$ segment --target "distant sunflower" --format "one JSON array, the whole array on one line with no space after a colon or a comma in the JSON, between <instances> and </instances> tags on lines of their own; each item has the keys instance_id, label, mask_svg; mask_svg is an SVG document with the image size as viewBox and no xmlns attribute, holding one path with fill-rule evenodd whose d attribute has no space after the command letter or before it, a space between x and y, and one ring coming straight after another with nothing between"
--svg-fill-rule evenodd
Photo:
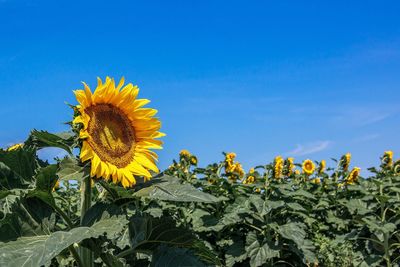
<instances>
[{"instance_id":1,"label":"distant sunflower","mask_svg":"<svg viewBox=\"0 0 400 267\"><path fill-rule=\"evenodd\" d=\"M383 157L383 162L385 166L390 167L392 166L393 162L393 151L385 151Z\"/></svg>"},{"instance_id":2,"label":"distant sunflower","mask_svg":"<svg viewBox=\"0 0 400 267\"><path fill-rule=\"evenodd\" d=\"M303 162L302 167L302 169L305 174L310 175L315 171L315 165L312 160L307 159Z\"/></svg>"},{"instance_id":3,"label":"distant sunflower","mask_svg":"<svg viewBox=\"0 0 400 267\"><path fill-rule=\"evenodd\" d=\"M282 157L280 156L276 156L274 160L274 178L279 179L281 178L283 169L284 167L284 161Z\"/></svg>"},{"instance_id":4,"label":"distant sunflower","mask_svg":"<svg viewBox=\"0 0 400 267\"><path fill-rule=\"evenodd\" d=\"M341 162L343 170L347 172L350 165L351 159L351 153L347 153L343 156L342 157Z\"/></svg>"},{"instance_id":5,"label":"distant sunflower","mask_svg":"<svg viewBox=\"0 0 400 267\"><path fill-rule=\"evenodd\" d=\"M350 173L346 179L346 183L348 184L352 184L357 181L361 171L362 170L358 167L354 167L352 171Z\"/></svg>"},{"instance_id":6,"label":"distant sunflower","mask_svg":"<svg viewBox=\"0 0 400 267\"><path fill-rule=\"evenodd\" d=\"M93 94L88 85L84 83L84 90L74 91L79 104L77 108L80 114L74 118L73 123L84 125L80 128L79 137L83 140L80 157L83 162L91 159L91 176L108 180L112 178L113 183L120 183L125 187L133 186L136 182L134 175L143 176L146 181L151 177L149 170L159 172L156 163L158 155L149 149L162 149L162 142L156 139L165 135L159 131L161 125L160 121L153 117L158 110L142 107L151 101L144 99L136 99L140 88L129 83L122 88L124 81L123 77L116 87L113 79L107 77L104 84L98 77L98 84Z\"/></svg>"},{"instance_id":7,"label":"distant sunflower","mask_svg":"<svg viewBox=\"0 0 400 267\"><path fill-rule=\"evenodd\" d=\"M19 149L23 147L23 144L21 143L17 143L19 144L15 144L7 148L6 151L13 151Z\"/></svg>"},{"instance_id":8,"label":"distant sunflower","mask_svg":"<svg viewBox=\"0 0 400 267\"><path fill-rule=\"evenodd\" d=\"M325 171L326 167L326 162L325 160L321 160L321 161L318 168L318 173L321 174Z\"/></svg>"}]
</instances>

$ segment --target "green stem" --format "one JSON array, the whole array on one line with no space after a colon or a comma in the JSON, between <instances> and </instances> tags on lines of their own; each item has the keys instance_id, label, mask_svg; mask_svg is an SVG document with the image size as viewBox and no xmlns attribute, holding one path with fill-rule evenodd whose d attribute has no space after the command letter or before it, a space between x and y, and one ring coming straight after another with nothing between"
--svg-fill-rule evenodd
<instances>
[{"instance_id":1,"label":"green stem","mask_svg":"<svg viewBox=\"0 0 400 267\"><path fill-rule=\"evenodd\" d=\"M69 248L69 250L71 253L73 257L76 261L78 266L80 267L84 267L84 266L80 257L78 253L75 249L73 245L71 245L67 248Z\"/></svg>"},{"instance_id":2,"label":"green stem","mask_svg":"<svg viewBox=\"0 0 400 267\"><path fill-rule=\"evenodd\" d=\"M57 206L55 204L55 207L54 207L56 211L63 219L67 224L68 225L68 229L72 229L73 228L73 224L69 217Z\"/></svg>"},{"instance_id":3,"label":"green stem","mask_svg":"<svg viewBox=\"0 0 400 267\"><path fill-rule=\"evenodd\" d=\"M83 221L84 216L89 208L91 207L91 181L89 176L85 176L87 177L84 177L81 183L81 226ZM82 260L83 264L84 267L92 267L93 265L93 254L90 249L85 248L82 246L80 246L80 256Z\"/></svg>"}]
</instances>

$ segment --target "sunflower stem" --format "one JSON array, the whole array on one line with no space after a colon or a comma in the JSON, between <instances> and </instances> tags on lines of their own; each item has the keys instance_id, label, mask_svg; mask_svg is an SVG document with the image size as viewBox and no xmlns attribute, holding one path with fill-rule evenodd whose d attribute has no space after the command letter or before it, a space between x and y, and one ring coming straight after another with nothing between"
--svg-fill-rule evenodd
<instances>
[{"instance_id":1,"label":"sunflower stem","mask_svg":"<svg viewBox=\"0 0 400 267\"><path fill-rule=\"evenodd\" d=\"M91 206L91 181L89 176L85 176L87 177L84 177L81 183L81 227L82 225L83 219L87 211ZM93 255L92 251L86 248L81 245L80 248L80 256L84 267L92 267L93 265Z\"/></svg>"}]
</instances>

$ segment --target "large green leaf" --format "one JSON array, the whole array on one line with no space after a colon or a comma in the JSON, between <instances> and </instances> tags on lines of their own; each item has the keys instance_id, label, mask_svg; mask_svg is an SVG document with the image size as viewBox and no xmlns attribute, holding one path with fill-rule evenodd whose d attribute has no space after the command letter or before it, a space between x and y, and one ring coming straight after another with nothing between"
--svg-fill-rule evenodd
<instances>
[{"instance_id":1,"label":"large green leaf","mask_svg":"<svg viewBox=\"0 0 400 267\"><path fill-rule=\"evenodd\" d=\"M44 131L33 130L30 136L26 142L26 145L33 146L37 149L48 147L57 147L66 150L70 154L72 154L72 149L74 142L74 137L75 135L71 132L66 132L54 134Z\"/></svg>"},{"instance_id":2,"label":"large green leaf","mask_svg":"<svg viewBox=\"0 0 400 267\"><path fill-rule=\"evenodd\" d=\"M183 184L175 182L161 182L163 183L154 184L148 187L142 189L136 192L135 196L143 197L147 197L151 199L155 199L159 200L181 202L193 202L214 203L219 201L219 199L210 194L201 191L189 184Z\"/></svg>"},{"instance_id":3,"label":"large green leaf","mask_svg":"<svg viewBox=\"0 0 400 267\"><path fill-rule=\"evenodd\" d=\"M25 182L24 179L13 171L6 165L2 162L0 162L0 189L11 190L9 189L20 188L27 188L29 185L29 183Z\"/></svg>"},{"instance_id":4,"label":"large green leaf","mask_svg":"<svg viewBox=\"0 0 400 267\"><path fill-rule=\"evenodd\" d=\"M56 173L57 169L57 164L53 164L46 167L40 168L38 172L35 177L36 183L36 188L37 190L41 190L47 192L51 192L53 189L57 181Z\"/></svg>"},{"instance_id":5,"label":"large green leaf","mask_svg":"<svg viewBox=\"0 0 400 267\"><path fill-rule=\"evenodd\" d=\"M14 240L22 236L28 236L44 234L54 230L56 222L55 217L54 206L55 204L52 195L48 192L37 190L28 191L22 190L19 191L13 190L6 196L5 200L9 203L3 203L4 211L6 213L6 217L0 220L0 241L5 241Z\"/></svg>"},{"instance_id":6,"label":"large green leaf","mask_svg":"<svg viewBox=\"0 0 400 267\"><path fill-rule=\"evenodd\" d=\"M0 249L1 253L0 262L0 266L17 267L50 265L51 259L58 255L63 250L75 243L78 243L84 239L97 237L107 233L107 237L114 238L123 228L127 222L126 220L119 218L110 218L99 221L90 227L81 227L75 228L67 232L61 231L55 232L48 235L42 235L27 237L22 237L14 241L4 243L0 243Z\"/></svg>"},{"instance_id":7,"label":"large green leaf","mask_svg":"<svg viewBox=\"0 0 400 267\"><path fill-rule=\"evenodd\" d=\"M306 238L306 233L304 229L306 227L304 224L300 223L291 222L284 225L282 225L278 227L278 231L281 235L283 237L289 240L292 240L297 246L297 247L302 253L305 259L309 261L313 261L315 260L315 256L313 252L314 248L312 242L307 239Z\"/></svg>"},{"instance_id":8,"label":"large green leaf","mask_svg":"<svg viewBox=\"0 0 400 267\"><path fill-rule=\"evenodd\" d=\"M31 181L35 175L35 171L38 167L38 163L36 159L36 152L33 148L29 148L23 147L25 148L20 148L15 150L9 151L0 150L0 163L2 162L4 164L12 171L15 173L14 177L6 176L13 179L17 178L16 176L26 181ZM5 167L3 166L2 170Z\"/></svg>"},{"instance_id":9,"label":"large green leaf","mask_svg":"<svg viewBox=\"0 0 400 267\"><path fill-rule=\"evenodd\" d=\"M225 255L225 260L226 266L232 266L236 263L240 263L241 262L247 258L247 253L245 249L245 246L242 240L237 240L231 245L227 248Z\"/></svg>"},{"instance_id":10,"label":"large green leaf","mask_svg":"<svg viewBox=\"0 0 400 267\"><path fill-rule=\"evenodd\" d=\"M65 181L71 180L75 180L80 181L85 177L89 175L88 170L84 169L86 168L82 166L81 167L78 161L74 158L70 157L66 157L61 161L59 165L59 169L57 172L57 176L58 176L60 180L67 180Z\"/></svg>"},{"instance_id":11,"label":"large green leaf","mask_svg":"<svg viewBox=\"0 0 400 267\"><path fill-rule=\"evenodd\" d=\"M172 219L167 217L154 218L146 214L141 216L137 215L133 216L130 220L129 226L130 238L130 243L133 248L149 249L153 249L160 244L167 244L172 246L185 247L191 247L196 239L193 233L189 230L182 227L178 227Z\"/></svg>"},{"instance_id":12,"label":"large green leaf","mask_svg":"<svg viewBox=\"0 0 400 267\"><path fill-rule=\"evenodd\" d=\"M255 267L260 266L267 262L268 260L279 256L279 250L271 247L269 243L265 242L261 243L259 239L258 241L257 235L255 232L251 232L247 234L246 239L246 250L250 259L250 265L251 267Z\"/></svg>"}]
</instances>

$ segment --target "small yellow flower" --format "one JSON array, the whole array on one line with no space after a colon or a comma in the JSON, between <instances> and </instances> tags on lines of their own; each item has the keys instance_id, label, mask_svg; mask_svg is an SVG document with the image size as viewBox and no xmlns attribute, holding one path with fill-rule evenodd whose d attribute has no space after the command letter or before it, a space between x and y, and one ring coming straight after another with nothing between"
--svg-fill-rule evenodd
<instances>
[{"instance_id":1,"label":"small yellow flower","mask_svg":"<svg viewBox=\"0 0 400 267\"><path fill-rule=\"evenodd\" d=\"M282 157L280 156L276 156L274 160L274 178L278 179L281 178L284 165L284 161Z\"/></svg>"},{"instance_id":2,"label":"small yellow flower","mask_svg":"<svg viewBox=\"0 0 400 267\"><path fill-rule=\"evenodd\" d=\"M399 174L400 174L400 160L396 160L398 161L395 161L393 165L394 166L393 170L394 168L394 173Z\"/></svg>"},{"instance_id":3,"label":"small yellow flower","mask_svg":"<svg viewBox=\"0 0 400 267\"><path fill-rule=\"evenodd\" d=\"M292 157L288 157L290 158L287 158L285 166L285 173L283 173L289 176L292 175L294 168L295 168L294 163L294 158Z\"/></svg>"},{"instance_id":4,"label":"small yellow flower","mask_svg":"<svg viewBox=\"0 0 400 267\"><path fill-rule=\"evenodd\" d=\"M226 154L226 158L228 161L228 159L233 161L236 157L236 153L232 152Z\"/></svg>"},{"instance_id":5,"label":"small yellow flower","mask_svg":"<svg viewBox=\"0 0 400 267\"><path fill-rule=\"evenodd\" d=\"M191 155L191 154L188 150L182 149L184 150L181 150L179 154L181 157L185 157L189 158Z\"/></svg>"},{"instance_id":6,"label":"small yellow flower","mask_svg":"<svg viewBox=\"0 0 400 267\"><path fill-rule=\"evenodd\" d=\"M252 168L249 170L249 174L252 174L256 171L254 170L256 169Z\"/></svg>"},{"instance_id":7,"label":"small yellow flower","mask_svg":"<svg viewBox=\"0 0 400 267\"><path fill-rule=\"evenodd\" d=\"M319 178L314 178L316 179L312 179L311 182L311 183L316 184L320 184L321 183L321 179Z\"/></svg>"},{"instance_id":8,"label":"small yellow flower","mask_svg":"<svg viewBox=\"0 0 400 267\"><path fill-rule=\"evenodd\" d=\"M307 175L311 175L314 171L315 169L315 165L311 160L307 159L303 162L302 167L303 172Z\"/></svg>"},{"instance_id":9,"label":"small yellow flower","mask_svg":"<svg viewBox=\"0 0 400 267\"><path fill-rule=\"evenodd\" d=\"M341 164L344 171L347 171L350 165L351 159L351 155L352 154L348 153L344 155L341 160Z\"/></svg>"},{"instance_id":10,"label":"small yellow flower","mask_svg":"<svg viewBox=\"0 0 400 267\"><path fill-rule=\"evenodd\" d=\"M256 193L260 193L261 191L261 189L260 188L256 188L255 191Z\"/></svg>"},{"instance_id":11,"label":"small yellow flower","mask_svg":"<svg viewBox=\"0 0 400 267\"><path fill-rule=\"evenodd\" d=\"M239 163L235 163L234 166L234 173L235 171L238 175L239 174L240 177L244 176L245 172L241 164Z\"/></svg>"},{"instance_id":12,"label":"small yellow flower","mask_svg":"<svg viewBox=\"0 0 400 267\"><path fill-rule=\"evenodd\" d=\"M294 171L295 175L300 175L301 174L300 170L295 169L297 170Z\"/></svg>"},{"instance_id":13,"label":"small yellow flower","mask_svg":"<svg viewBox=\"0 0 400 267\"><path fill-rule=\"evenodd\" d=\"M60 183L59 180L57 180L52 190L53 192L59 188L60 187Z\"/></svg>"},{"instance_id":14,"label":"small yellow flower","mask_svg":"<svg viewBox=\"0 0 400 267\"><path fill-rule=\"evenodd\" d=\"M321 161L318 168L318 173L321 174L325 171L326 167L326 162L325 160L321 160Z\"/></svg>"},{"instance_id":15,"label":"small yellow flower","mask_svg":"<svg viewBox=\"0 0 400 267\"><path fill-rule=\"evenodd\" d=\"M342 188L345 186L345 183L339 183L338 182L337 187Z\"/></svg>"},{"instance_id":16,"label":"small yellow flower","mask_svg":"<svg viewBox=\"0 0 400 267\"><path fill-rule=\"evenodd\" d=\"M387 167L391 167L393 163L393 151L385 151L383 157L384 162Z\"/></svg>"},{"instance_id":17,"label":"small yellow flower","mask_svg":"<svg viewBox=\"0 0 400 267\"><path fill-rule=\"evenodd\" d=\"M346 179L346 183L348 184L352 184L358 180L358 177L360 173L361 169L358 167L354 167L352 171L350 173Z\"/></svg>"},{"instance_id":18,"label":"small yellow flower","mask_svg":"<svg viewBox=\"0 0 400 267\"><path fill-rule=\"evenodd\" d=\"M193 165L197 165L198 162L197 157L193 156L190 158L191 165L192 164Z\"/></svg>"},{"instance_id":19,"label":"small yellow flower","mask_svg":"<svg viewBox=\"0 0 400 267\"><path fill-rule=\"evenodd\" d=\"M207 180L208 182L208 184L212 185L216 184L216 179L211 178Z\"/></svg>"},{"instance_id":20,"label":"small yellow flower","mask_svg":"<svg viewBox=\"0 0 400 267\"><path fill-rule=\"evenodd\" d=\"M243 182L243 184L253 184L255 181L255 177L253 176L248 176Z\"/></svg>"},{"instance_id":21,"label":"small yellow flower","mask_svg":"<svg viewBox=\"0 0 400 267\"><path fill-rule=\"evenodd\" d=\"M20 143L13 145L7 148L6 151L13 151L19 149L23 147L23 143Z\"/></svg>"}]
</instances>

